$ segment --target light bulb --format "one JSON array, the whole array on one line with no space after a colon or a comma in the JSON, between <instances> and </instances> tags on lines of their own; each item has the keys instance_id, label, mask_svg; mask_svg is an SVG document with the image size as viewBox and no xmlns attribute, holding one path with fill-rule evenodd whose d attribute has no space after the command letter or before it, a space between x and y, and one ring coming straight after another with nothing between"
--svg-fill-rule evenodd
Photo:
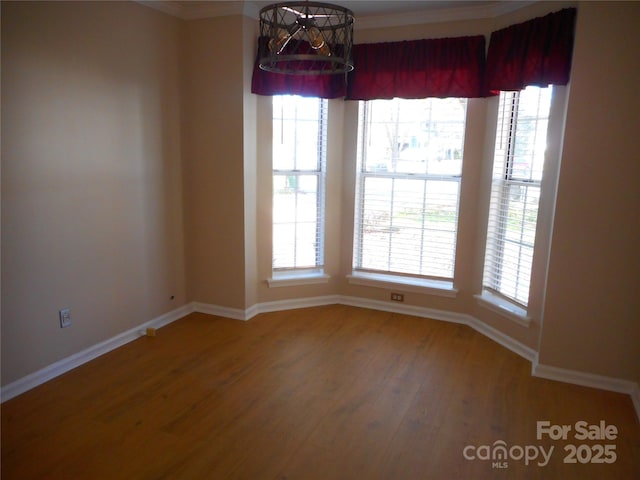
<instances>
[{"instance_id":1,"label":"light bulb","mask_svg":"<svg viewBox=\"0 0 640 480\"><path fill-rule=\"evenodd\" d=\"M324 37L321 32L317 27L312 27L306 30L308 38L309 38L310 44L313 49L317 50L320 55L327 56L331 56L331 51L329 47L325 41Z\"/></svg>"},{"instance_id":2,"label":"light bulb","mask_svg":"<svg viewBox=\"0 0 640 480\"><path fill-rule=\"evenodd\" d=\"M315 49L321 48L324 43L324 39L320 31L317 27L312 27L306 30L311 46Z\"/></svg>"},{"instance_id":3,"label":"light bulb","mask_svg":"<svg viewBox=\"0 0 640 480\"><path fill-rule=\"evenodd\" d=\"M331 51L329 47L326 43L327 42L323 42L322 46L317 49L317 50L320 55L327 56L331 56Z\"/></svg>"},{"instance_id":4,"label":"light bulb","mask_svg":"<svg viewBox=\"0 0 640 480\"><path fill-rule=\"evenodd\" d=\"M289 36L288 32L281 30L278 33L278 38L270 38L268 46L270 51L273 53L280 53L283 46L286 42Z\"/></svg>"}]
</instances>

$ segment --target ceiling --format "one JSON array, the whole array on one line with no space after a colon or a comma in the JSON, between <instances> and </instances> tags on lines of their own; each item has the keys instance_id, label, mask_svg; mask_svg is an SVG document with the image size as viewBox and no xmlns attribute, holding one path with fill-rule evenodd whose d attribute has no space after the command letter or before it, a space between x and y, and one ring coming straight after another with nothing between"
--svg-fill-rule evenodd
<instances>
[{"instance_id":1,"label":"ceiling","mask_svg":"<svg viewBox=\"0 0 640 480\"><path fill-rule=\"evenodd\" d=\"M458 7L456 8L491 4L498 2L494 1L465 0L447 1L421 0L410 0L406 1L394 0L352 0L348 1L336 0L329 0L329 3L335 3L340 5L353 11L355 17L363 17L379 15L405 13L447 8ZM255 4L261 7L274 3L273 1L249 1L245 3Z\"/></svg>"},{"instance_id":2,"label":"ceiling","mask_svg":"<svg viewBox=\"0 0 640 480\"><path fill-rule=\"evenodd\" d=\"M348 8L353 11L359 28L407 25L412 24L494 17L523 7L536 1L516 0L358 0L329 0L329 2ZM269 0L228 1L216 0L138 0L139 3L183 19L194 19L241 14L257 19L260 9L276 2Z\"/></svg>"}]
</instances>

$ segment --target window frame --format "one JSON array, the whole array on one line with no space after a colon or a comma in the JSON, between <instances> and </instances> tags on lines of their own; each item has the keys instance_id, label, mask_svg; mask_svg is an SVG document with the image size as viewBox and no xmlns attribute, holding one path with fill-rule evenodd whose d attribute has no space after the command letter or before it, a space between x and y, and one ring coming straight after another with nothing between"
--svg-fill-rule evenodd
<instances>
[{"instance_id":1,"label":"window frame","mask_svg":"<svg viewBox=\"0 0 640 480\"><path fill-rule=\"evenodd\" d=\"M467 121L469 105L467 99L460 99L465 101L464 106L464 121L461 136L460 170L455 174L443 174L429 173L425 166L425 173L411 173L392 171L383 172L372 170L367 170L366 161L366 144L370 119L367 112L371 101L359 101L358 109L357 169L356 167L353 231L352 274L347 276L349 283L383 288L388 287L400 286L403 290L438 295L448 297L455 297L458 291L454 286L460 214L460 206L462 195L462 181L464 150L468 125ZM361 220L365 210L365 183L368 178L381 178L418 180L422 182L426 198L427 182L439 181L456 183L455 222L454 241L451 253L451 276L443 276L416 274L390 270L382 270L367 268L362 265L363 233L364 224ZM422 231L427 230L424 220L422 226ZM415 99L421 101L428 99Z\"/></svg>"},{"instance_id":2,"label":"window frame","mask_svg":"<svg viewBox=\"0 0 640 480\"><path fill-rule=\"evenodd\" d=\"M546 148L544 154L544 164L539 186L539 199L528 298L526 306L498 292L485 286L485 270L487 250L487 238L485 237L482 247L482 270L479 281L479 293L474 295L479 305L492 311L523 326L528 327L538 318L542 318L545 297L545 293L550 256L551 241L559 175L561 154L567 103L567 87L554 85L552 86L546 137ZM487 154L491 159L489 164L492 172L495 159L495 135L494 142ZM491 188L489 188L485 235L490 221L490 199ZM498 123L499 101L496 97L495 117L494 128ZM490 175L489 181L493 184L494 176ZM536 182L522 182L527 185Z\"/></svg>"},{"instance_id":3,"label":"window frame","mask_svg":"<svg viewBox=\"0 0 640 480\"><path fill-rule=\"evenodd\" d=\"M294 168L275 168L276 163L273 159L274 147L272 151L271 184L272 188L272 213L275 207L275 192L273 188L276 177L292 177L297 179L304 176L316 176L316 208L315 261L315 265L296 265L295 256L293 265L275 266L275 215L272 215L271 277L267 281L270 287L288 286L302 284L325 283L329 277L324 272L324 262L325 258L324 245L325 237L326 181L327 135L328 103L326 99L316 98L318 102L318 140L316 154L316 168L297 168L296 158L294 153ZM307 99L310 97L302 97L295 95L279 95L272 98L272 122L288 120L275 116L274 101L275 97L290 97ZM295 245L299 242L296 236ZM295 181L296 189L299 182Z\"/></svg>"}]
</instances>

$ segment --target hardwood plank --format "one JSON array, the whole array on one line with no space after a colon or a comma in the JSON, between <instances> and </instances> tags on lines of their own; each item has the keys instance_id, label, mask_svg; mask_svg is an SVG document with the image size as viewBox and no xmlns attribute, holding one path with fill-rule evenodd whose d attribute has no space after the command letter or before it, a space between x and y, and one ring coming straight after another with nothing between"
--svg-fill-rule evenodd
<instances>
[{"instance_id":1,"label":"hardwood plank","mask_svg":"<svg viewBox=\"0 0 640 480\"><path fill-rule=\"evenodd\" d=\"M1 475L3 479L122 478L151 479L445 479L460 478L605 479L640 478L640 428L629 396L530 377L530 363L465 326L361 308L335 305L263 314L246 323L200 314L190 315L158 331L156 338L141 338L3 404L2 409ZM575 440L536 439L536 421L575 425L581 419L595 425L602 420L620 430L613 444L618 458L614 464L564 464L565 446ZM547 466L510 461L507 469L493 469L490 460L464 460L464 446L492 445L501 439L509 445L532 445L555 449ZM605 442L585 441L590 446Z\"/></svg>"}]
</instances>

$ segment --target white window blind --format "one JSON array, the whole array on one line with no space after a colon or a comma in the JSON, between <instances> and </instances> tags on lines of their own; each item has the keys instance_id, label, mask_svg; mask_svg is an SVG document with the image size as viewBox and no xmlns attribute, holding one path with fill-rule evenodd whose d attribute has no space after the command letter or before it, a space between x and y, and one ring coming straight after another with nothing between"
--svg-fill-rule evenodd
<instances>
[{"instance_id":1,"label":"white window blind","mask_svg":"<svg viewBox=\"0 0 640 480\"><path fill-rule=\"evenodd\" d=\"M408 100L400 99L360 102L358 150L358 172L354 234L354 271L365 271L442 279L453 279L466 112L466 98Z\"/></svg>"},{"instance_id":2,"label":"white window blind","mask_svg":"<svg viewBox=\"0 0 640 480\"><path fill-rule=\"evenodd\" d=\"M495 148L492 186L483 280L483 285L486 290L499 294L524 307L528 304L537 223L541 181L543 173L552 88L529 87L519 92L501 92L500 96Z\"/></svg>"},{"instance_id":3,"label":"white window blind","mask_svg":"<svg viewBox=\"0 0 640 480\"><path fill-rule=\"evenodd\" d=\"M301 269L322 269L324 262L324 226L327 100L294 96L273 96L273 248L272 265L274 271Z\"/></svg>"}]
</instances>

